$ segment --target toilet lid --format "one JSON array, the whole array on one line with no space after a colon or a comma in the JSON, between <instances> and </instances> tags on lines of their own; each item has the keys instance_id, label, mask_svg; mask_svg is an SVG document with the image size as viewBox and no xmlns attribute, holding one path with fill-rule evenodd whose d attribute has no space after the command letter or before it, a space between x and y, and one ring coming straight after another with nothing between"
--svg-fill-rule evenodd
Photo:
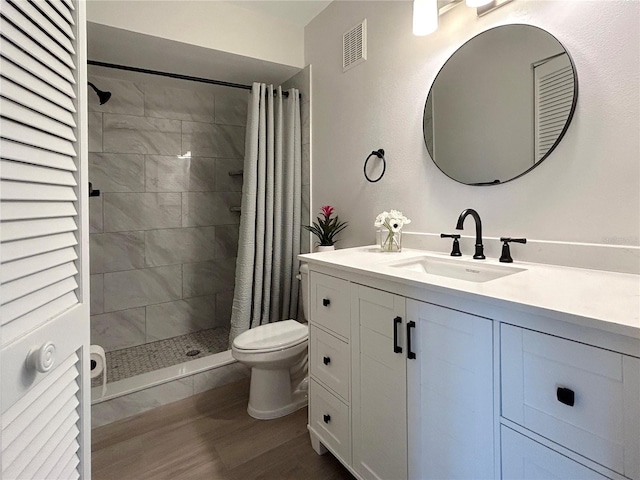
<instances>
[{"instance_id":1,"label":"toilet lid","mask_svg":"<svg viewBox=\"0 0 640 480\"><path fill-rule=\"evenodd\" d=\"M282 348L300 343L308 337L308 326L300 323L294 320L287 320L259 326L251 329L241 334L234 340L233 345L235 348L245 350L264 350Z\"/></svg>"}]
</instances>

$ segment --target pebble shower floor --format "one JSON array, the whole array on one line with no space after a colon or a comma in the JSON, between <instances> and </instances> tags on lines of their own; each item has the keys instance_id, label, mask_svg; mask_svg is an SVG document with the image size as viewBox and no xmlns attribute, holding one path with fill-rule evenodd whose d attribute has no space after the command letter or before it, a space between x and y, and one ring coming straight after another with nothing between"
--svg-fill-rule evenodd
<instances>
[{"instance_id":1,"label":"pebble shower floor","mask_svg":"<svg viewBox=\"0 0 640 480\"><path fill-rule=\"evenodd\" d=\"M106 353L107 369L107 383L113 382L163 368L228 350L229 327L220 327L200 331L184 335ZM92 379L92 386L100 386L102 382L102 374L99 377ZM195 351L200 351L196 355Z\"/></svg>"}]
</instances>

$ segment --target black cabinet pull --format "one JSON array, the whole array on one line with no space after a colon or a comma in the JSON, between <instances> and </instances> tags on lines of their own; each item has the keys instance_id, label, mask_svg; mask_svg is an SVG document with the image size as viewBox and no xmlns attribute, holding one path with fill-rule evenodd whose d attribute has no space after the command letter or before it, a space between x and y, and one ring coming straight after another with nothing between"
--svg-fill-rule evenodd
<instances>
[{"instance_id":1,"label":"black cabinet pull","mask_svg":"<svg viewBox=\"0 0 640 480\"><path fill-rule=\"evenodd\" d=\"M557 400L562 403L569 406L574 406L575 402L575 392L569 388L563 387L557 387Z\"/></svg>"},{"instance_id":2,"label":"black cabinet pull","mask_svg":"<svg viewBox=\"0 0 640 480\"><path fill-rule=\"evenodd\" d=\"M322 303L324 307L326 307L330 305L330 299L326 298L323 298Z\"/></svg>"},{"instance_id":3,"label":"black cabinet pull","mask_svg":"<svg viewBox=\"0 0 640 480\"><path fill-rule=\"evenodd\" d=\"M329 414L325 414L324 413L323 418L324 423L328 424L331 420L331 416Z\"/></svg>"},{"instance_id":4,"label":"black cabinet pull","mask_svg":"<svg viewBox=\"0 0 640 480\"><path fill-rule=\"evenodd\" d=\"M398 343L398 328L402 321L402 318L398 316L394 318L393 323L394 321L393 331L394 353L402 353L402 348Z\"/></svg>"},{"instance_id":5,"label":"black cabinet pull","mask_svg":"<svg viewBox=\"0 0 640 480\"><path fill-rule=\"evenodd\" d=\"M331 361L330 357L326 356L325 357L324 355L323 360L324 365L329 365Z\"/></svg>"},{"instance_id":6,"label":"black cabinet pull","mask_svg":"<svg viewBox=\"0 0 640 480\"><path fill-rule=\"evenodd\" d=\"M407 355L408 359L416 359L416 354L412 351L411 342L411 329L415 328L416 325L414 321L411 321L407 322Z\"/></svg>"}]
</instances>

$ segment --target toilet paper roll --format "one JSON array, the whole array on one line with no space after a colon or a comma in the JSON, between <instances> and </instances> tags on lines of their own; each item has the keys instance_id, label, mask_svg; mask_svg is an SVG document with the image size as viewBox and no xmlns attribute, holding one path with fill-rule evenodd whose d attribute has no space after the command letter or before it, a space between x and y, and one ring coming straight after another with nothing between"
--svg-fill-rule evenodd
<instances>
[{"instance_id":1,"label":"toilet paper roll","mask_svg":"<svg viewBox=\"0 0 640 480\"><path fill-rule=\"evenodd\" d=\"M104 372L106 379L106 358L105 353L102 347L98 345L90 345L90 359L91 363L90 366L91 370L90 375L91 378L95 378Z\"/></svg>"}]
</instances>

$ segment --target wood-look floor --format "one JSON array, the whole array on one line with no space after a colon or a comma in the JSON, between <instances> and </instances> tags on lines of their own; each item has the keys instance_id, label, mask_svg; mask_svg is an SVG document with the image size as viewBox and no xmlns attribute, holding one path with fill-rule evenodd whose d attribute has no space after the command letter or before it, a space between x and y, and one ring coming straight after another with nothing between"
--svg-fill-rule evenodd
<instances>
[{"instance_id":1,"label":"wood-look floor","mask_svg":"<svg viewBox=\"0 0 640 480\"><path fill-rule=\"evenodd\" d=\"M353 476L329 453L319 457L311 447L307 428L307 408L280 419L265 421L254 420L246 412L249 385L247 380L200 394L93 430L92 435L92 474L94 480L181 480L186 479L231 480L261 479L266 480L340 480L353 480Z\"/></svg>"}]
</instances>

